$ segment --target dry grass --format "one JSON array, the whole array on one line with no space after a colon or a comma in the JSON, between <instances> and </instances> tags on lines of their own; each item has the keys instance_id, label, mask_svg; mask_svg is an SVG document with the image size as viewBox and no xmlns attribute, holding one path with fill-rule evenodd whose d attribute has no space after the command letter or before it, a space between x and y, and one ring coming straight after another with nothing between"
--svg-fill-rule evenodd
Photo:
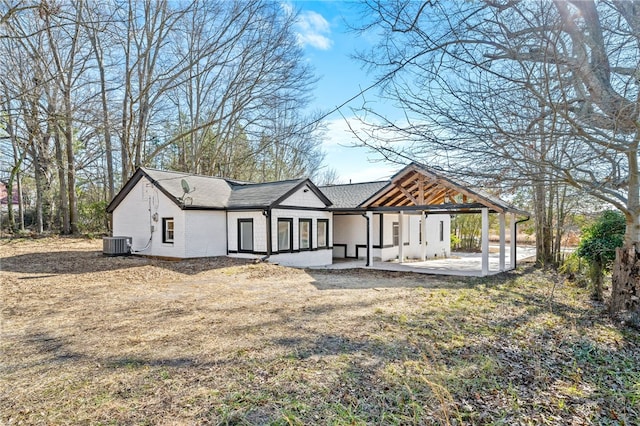
<instances>
[{"instance_id":1,"label":"dry grass","mask_svg":"<svg viewBox=\"0 0 640 426\"><path fill-rule=\"evenodd\" d=\"M369 271L305 271L264 264L253 265L226 258L172 262L135 258L103 258L99 241L72 239L0 241L2 300L0 421L9 424L528 424L636 424L640 411L640 339L636 333L610 323L599 307L590 305L585 291L553 281L557 278L534 269L488 279L452 278Z\"/></svg>"}]
</instances>

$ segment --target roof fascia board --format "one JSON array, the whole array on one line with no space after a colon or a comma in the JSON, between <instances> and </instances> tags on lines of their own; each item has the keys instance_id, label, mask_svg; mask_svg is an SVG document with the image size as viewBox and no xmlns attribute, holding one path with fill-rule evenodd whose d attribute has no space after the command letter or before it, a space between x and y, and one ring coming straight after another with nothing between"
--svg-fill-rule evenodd
<instances>
[{"instance_id":1,"label":"roof fascia board","mask_svg":"<svg viewBox=\"0 0 640 426\"><path fill-rule=\"evenodd\" d=\"M157 188L166 196L172 201L181 209L184 210L185 207L183 203L181 202L169 192L157 181L152 178L151 177L145 170L141 168L142 172L143 172L145 177Z\"/></svg>"},{"instance_id":2,"label":"roof fascia board","mask_svg":"<svg viewBox=\"0 0 640 426\"><path fill-rule=\"evenodd\" d=\"M142 169L138 168L124 186L107 206L106 209L107 213L113 213L113 212L129 193L142 178L144 173Z\"/></svg>"},{"instance_id":3,"label":"roof fascia board","mask_svg":"<svg viewBox=\"0 0 640 426\"><path fill-rule=\"evenodd\" d=\"M495 203L473 190L453 181L449 178L438 174L418 165L414 165L415 171L431 177L441 182L444 186L468 196L476 199L479 203L483 204L487 207L494 209L497 212L504 213L510 209L506 206L502 206Z\"/></svg>"},{"instance_id":4,"label":"roof fascia board","mask_svg":"<svg viewBox=\"0 0 640 426\"><path fill-rule=\"evenodd\" d=\"M512 209L506 206L498 205L472 190L462 186L446 177L433 172L414 162L412 162L392 176L390 183L378 191L358 206L364 208L369 208L369 205L389 190L399 186L399 181L411 172L417 172L433 179L437 180L448 189L457 191L467 196L477 199L484 207L488 207L496 212L502 213L511 212L523 214L521 210Z\"/></svg>"}]
</instances>

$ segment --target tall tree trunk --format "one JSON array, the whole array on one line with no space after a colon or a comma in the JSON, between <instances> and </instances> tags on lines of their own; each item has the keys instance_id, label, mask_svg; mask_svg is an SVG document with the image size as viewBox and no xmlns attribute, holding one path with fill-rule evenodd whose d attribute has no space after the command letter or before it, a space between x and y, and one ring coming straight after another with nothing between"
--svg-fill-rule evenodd
<instances>
[{"instance_id":1,"label":"tall tree trunk","mask_svg":"<svg viewBox=\"0 0 640 426\"><path fill-rule=\"evenodd\" d=\"M26 150L23 150L20 154L18 147L18 143L14 132L13 123L9 112L7 122L7 126L5 130L9 135L12 145L12 149L14 160L14 164L11 170L7 188L8 192L7 204L8 210L8 226L13 234L16 230L15 215L13 203L13 184L15 180L17 182L18 198L18 206L21 226L20 229L23 229L23 220L21 195L20 169L26 154Z\"/></svg>"},{"instance_id":2,"label":"tall tree trunk","mask_svg":"<svg viewBox=\"0 0 640 426\"><path fill-rule=\"evenodd\" d=\"M111 134L107 93L106 73L105 70L102 46L99 43L95 29L91 29L89 36L97 63L100 81L100 89L102 112L102 118L103 134L105 145L105 151L107 171L107 198L110 202L115 196L115 183L113 165L113 149L111 139Z\"/></svg>"},{"instance_id":3,"label":"tall tree trunk","mask_svg":"<svg viewBox=\"0 0 640 426\"><path fill-rule=\"evenodd\" d=\"M19 167L16 176L17 183L18 201L19 228L20 232L25 230L24 209L24 205L22 187L22 174Z\"/></svg>"},{"instance_id":4,"label":"tall tree trunk","mask_svg":"<svg viewBox=\"0 0 640 426\"><path fill-rule=\"evenodd\" d=\"M34 175L36 187L36 232L41 235L44 231L44 184L43 186L44 175L39 154L34 155L34 162L35 170Z\"/></svg>"},{"instance_id":5,"label":"tall tree trunk","mask_svg":"<svg viewBox=\"0 0 640 426\"><path fill-rule=\"evenodd\" d=\"M60 205L59 210L61 233L66 235L70 233L70 219L68 197L67 172L66 163L64 155L64 150L58 133L56 130L53 136L57 166L59 185L59 199Z\"/></svg>"},{"instance_id":6,"label":"tall tree trunk","mask_svg":"<svg viewBox=\"0 0 640 426\"><path fill-rule=\"evenodd\" d=\"M612 292L610 304L610 312L614 314L624 311L640 312L640 182L637 150L640 143L640 129L635 136L635 151L628 152L629 170L628 197L627 205L630 207L626 213L626 229L624 246L616 250L616 258L612 272Z\"/></svg>"},{"instance_id":7,"label":"tall tree trunk","mask_svg":"<svg viewBox=\"0 0 640 426\"><path fill-rule=\"evenodd\" d=\"M609 308L612 314L617 314L624 311L631 312L636 312L640 311L640 243L635 243L631 247L625 246L616 250L616 258L612 274L612 294Z\"/></svg>"},{"instance_id":8,"label":"tall tree trunk","mask_svg":"<svg viewBox=\"0 0 640 426\"><path fill-rule=\"evenodd\" d=\"M73 132L72 128L71 117L67 117L67 122L65 128L66 150L67 170L68 196L69 218L69 232L73 234L78 234L78 210L76 192L75 156L74 154L73 139ZM68 106L70 109L70 98Z\"/></svg>"}]
</instances>

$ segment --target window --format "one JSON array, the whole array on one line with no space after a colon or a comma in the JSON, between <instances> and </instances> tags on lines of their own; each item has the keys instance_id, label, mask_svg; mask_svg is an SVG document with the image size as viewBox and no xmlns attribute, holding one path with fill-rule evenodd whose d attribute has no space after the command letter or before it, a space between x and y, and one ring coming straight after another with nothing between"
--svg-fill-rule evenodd
<instances>
[{"instance_id":1,"label":"window","mask_svg":"<svg viewBox=\"0 0 640 426\"><path fill-rule=\"evenodd\" d=\"M253 252L253 219L238 219L238 251L243 252Z\"/></svg>"},{"instance_id":2,"label":"window","mask_svg":"<svg viewBox=\"0 0 640 426\"><path fill-rule=\"evenodd\" d=\"M281 252L291 251L293 243L292 227L293 219L278 219L278 251Z\"/></svg>"},{"instance_id":3,"label":"window","mask_svg":"<svg viewBox=\"0 0 640 426\"><path fill-rule=\"evenodd\" d=\"M393 222L392 227L392 241L394 246L398 246L399 244L399 222Z\"/></svg>"},{"instance_id":4,"label":"window","mask_svg":"<svg viewBox=\"0 0 640 426\"><path fill-rule=\"evenodd\" d=\"M419 226L419 244L422 244L422 228L423 228L422 224L422 220L421 220L418 222Z\"/></svg>"},{"instance_id":5,"label":"window","mask_svg":"<svg viewBox=\"0 0 640 426\"><path fill-rule=\"evenodd\" d=\"M329 235L329 223L328 219L318 219L317 224L317 244L318 248L324 248L328 247Z\"/></svg>"},{"instance_id":6,"label":"window","mask_svg":"<svg viewBox=\"0 0 640 426\"><path fill-rule=\"evenodd\" d=\"M174 219L172 218L163 218L162 221L163 226L163 230L162 239L163 243L173 243L174 241Z\"/></svg>"},{"instance_id":7,"label":"window","mask_svg":"<svg viewBox=\"0 0 640 426\"><path fill-rule=\"evenodd\" d=\"M444 221L440 221L439 224L439 235L441 243L443 240L444 242Z\"/></svg>"},{"instance_id":8,"label":"window","mask_svg":"<svg viewBox=\"0 0 640 426\"><path fill-rule=\"evenodd\" d=\"M299 219L299 250L310 250L312 247L312 219Z\"/></svg>"}]
</instances>

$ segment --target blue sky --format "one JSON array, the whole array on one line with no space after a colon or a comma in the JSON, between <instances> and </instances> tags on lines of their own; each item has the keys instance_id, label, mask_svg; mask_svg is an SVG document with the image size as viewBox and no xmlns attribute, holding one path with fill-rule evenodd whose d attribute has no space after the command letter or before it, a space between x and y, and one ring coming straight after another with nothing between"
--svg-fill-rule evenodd
<instances>
[{"instance_id":1,"label":"blue sky","mask_svg":"<svg viewBox=\"0 0 640 426\"><path fill-rule=\"evenodd\" d=\"M296 30L307 59L315 69L319 80L315 94L315 100L311 108L315 110L330 111L370 85L375 80L361 69L360 63L350 57L357 50L365 50L372 46L372 40L350 32L349 25L356 25L360 15L354 3L346 1L292 1L293 7L299 10L300 14ZM380 156L364 148L353 148L355 141L349 130L345 119L356 125L351 108L360 106L363 101L360 97L326 118L328 129L323 146L326 156L325 164L336 170L342 183L371 181L385 179L399 169L397 165L376 161ZM388 115L393 115L394 111L387 106L380 105L381 111ZM366 94L367 101L371 101L375 95L375 88Z\"/></svg>"}]
</instances>

